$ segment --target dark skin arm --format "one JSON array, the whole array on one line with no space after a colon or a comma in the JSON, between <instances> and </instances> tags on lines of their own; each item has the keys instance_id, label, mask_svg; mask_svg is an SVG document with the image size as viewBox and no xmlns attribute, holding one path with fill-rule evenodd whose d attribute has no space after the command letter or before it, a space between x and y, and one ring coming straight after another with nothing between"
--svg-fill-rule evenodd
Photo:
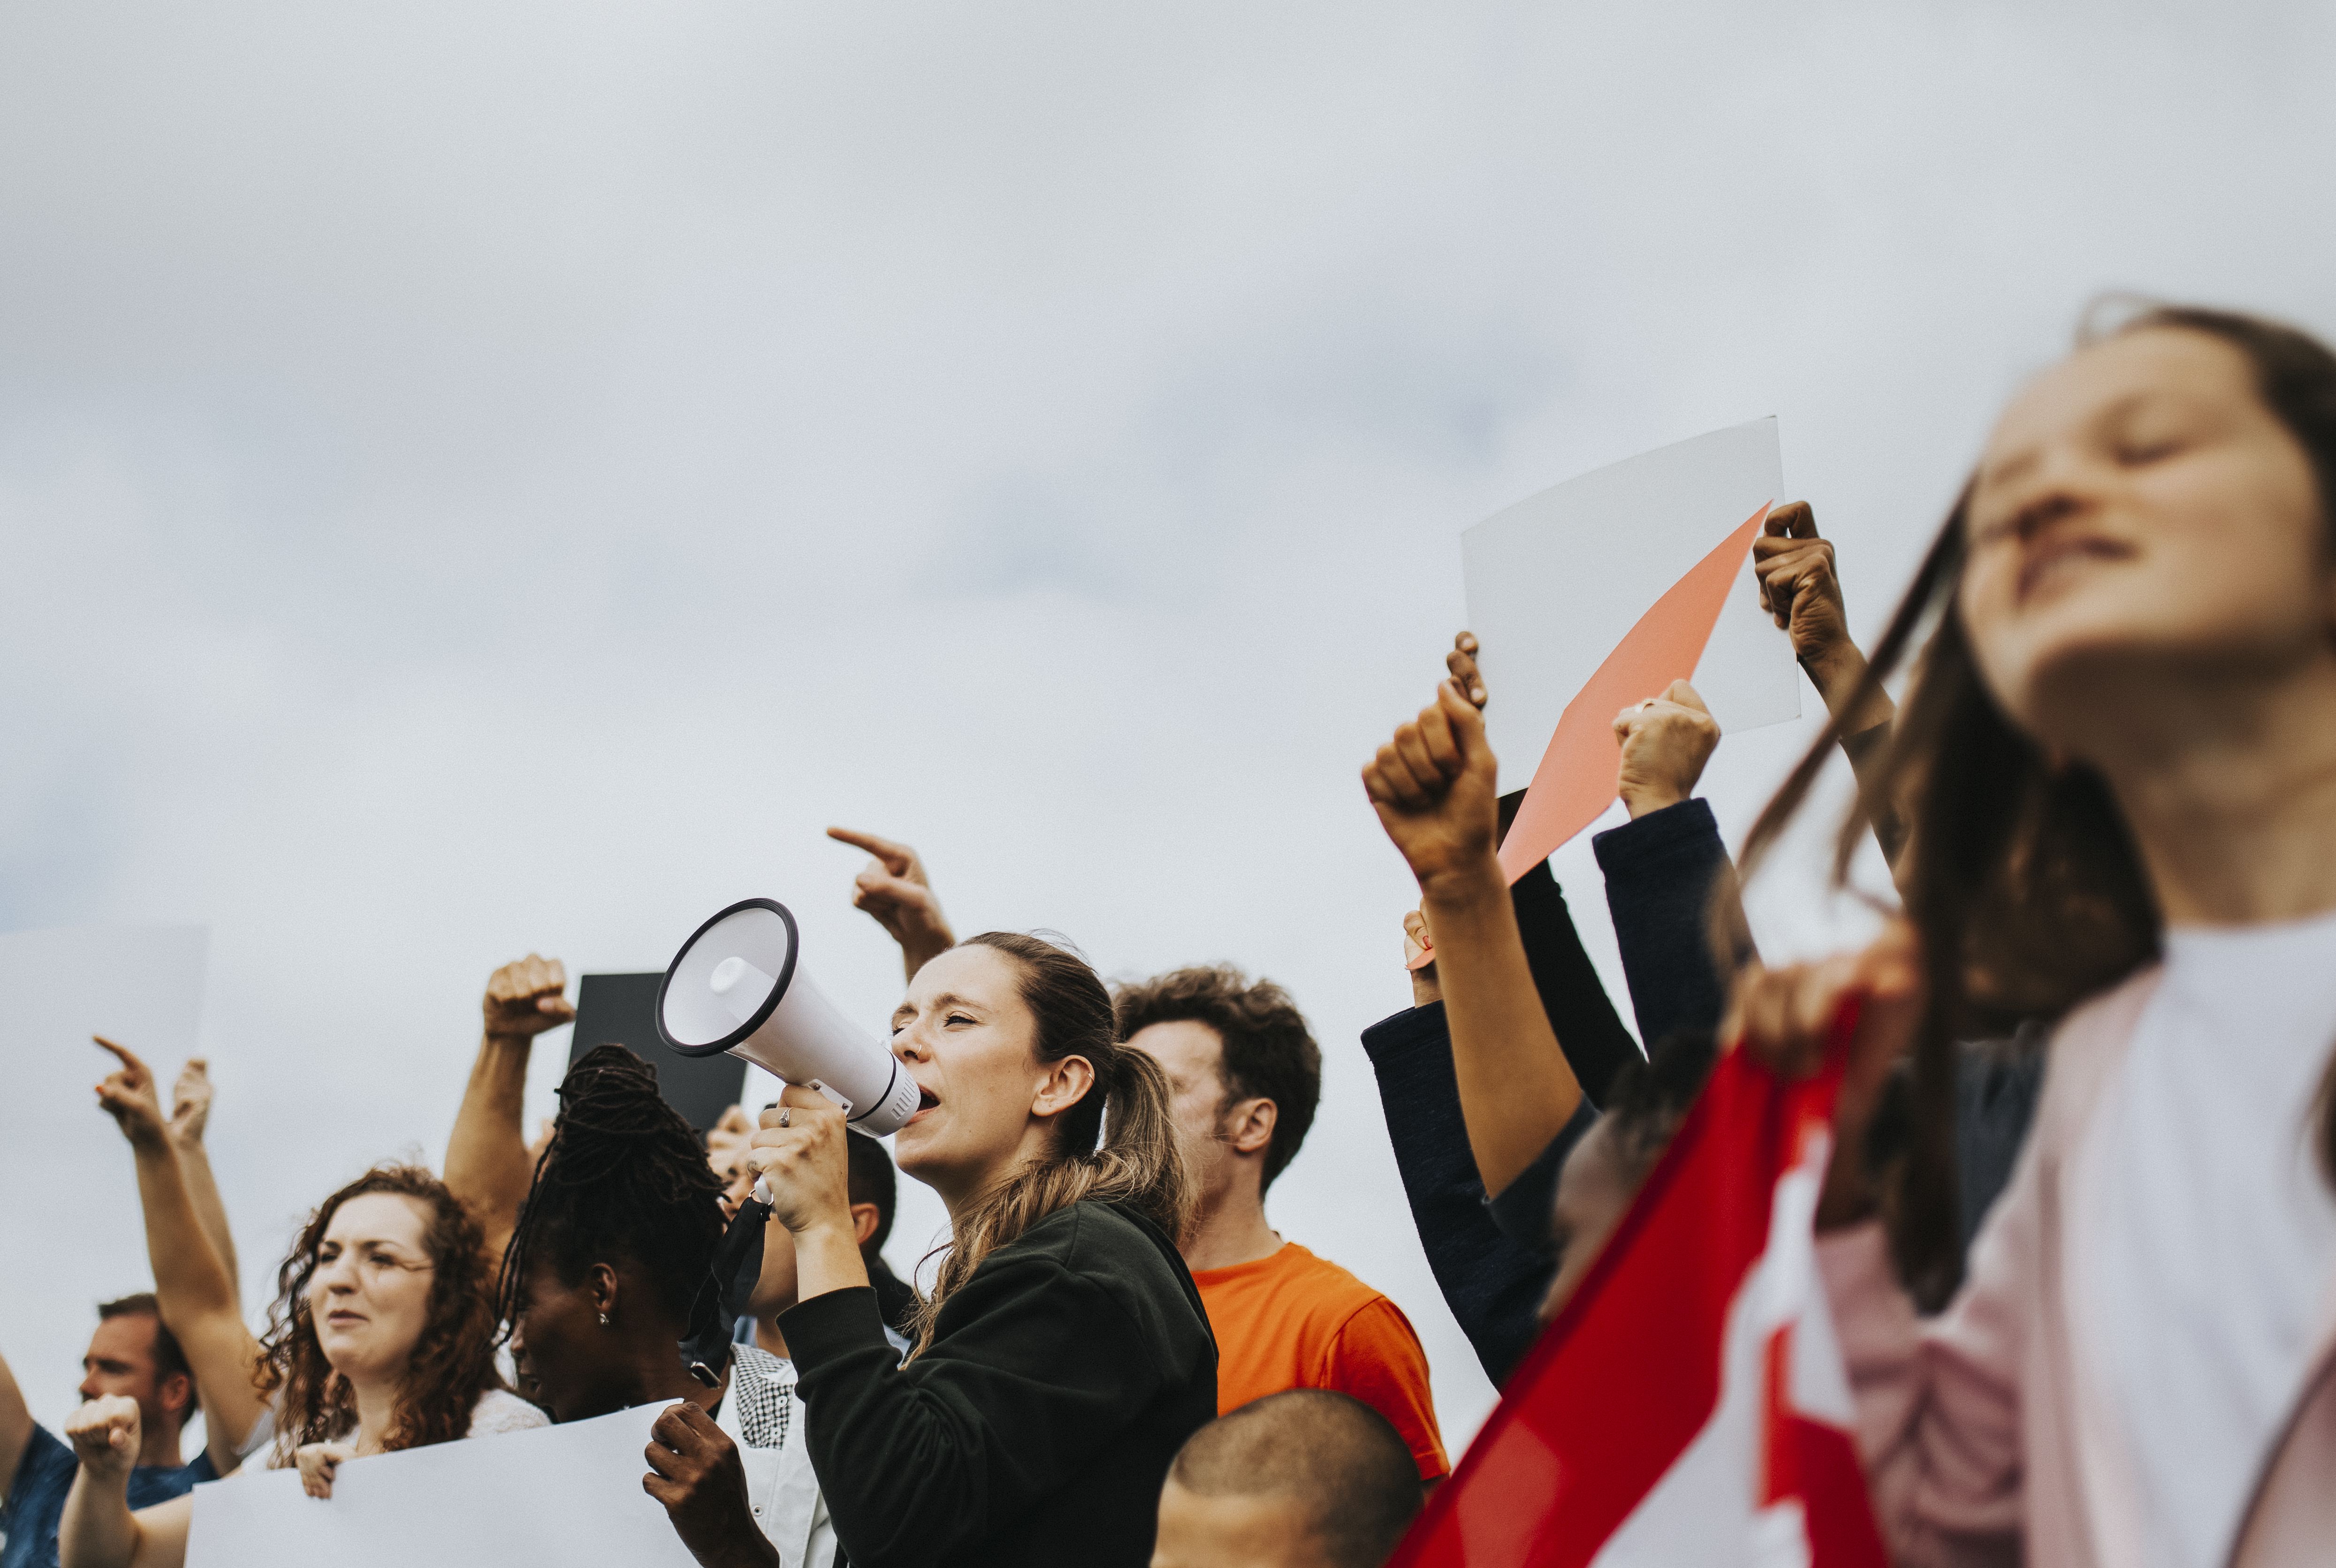
<instances>
[{"instance_id":1,"label":"dark skin arm","mask_svg":"<svg viewBox=\"0 0 2336 1568\"><path fill-rule=\"evenodd\" d=\"M1856 703L1857 690L1865 674L1868 662L1849 634L1834 545L1818 535L1811 506L1796 500L1773 508L1752 548L1763 606L1789 635L1796 656L1834 715L1843 718L1843 735L1856 735L1893 718L1895 707L1886 693L1877 692Z\"/></svg>"},{"instance_id":2,"label":"dark skin arm","mask_svg":"<svg viewBox=\"0 0 2336 1568\"><path fill-rule=\"evenodd\" d=\"M781 1557L753 1515L745 1469L735 1446L706 1412L693 1402L685 1402L667 1408L657 1419L645 1457L651 1472L643 1477L643 1489L665 1507L683 1544L704 1568L777 1568Z\"/></svg>"}]
</instances>

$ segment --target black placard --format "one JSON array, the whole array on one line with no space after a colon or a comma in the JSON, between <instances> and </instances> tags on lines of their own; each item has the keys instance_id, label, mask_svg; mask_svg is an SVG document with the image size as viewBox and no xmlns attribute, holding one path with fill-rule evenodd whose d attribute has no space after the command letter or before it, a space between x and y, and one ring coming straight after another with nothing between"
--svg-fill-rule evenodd
<instances>
[{"instance_id":1,"label":"black placard","mask_svg":"<svg viewBox=\"0 0 2336 1568\"><path fill-rule=\"evenodd\" d=\"M747 1063L724 1053L697 1059L683 1056L663 1044L656 1027L655 1006L662 973L583 974L579 983L577 1016L571 1039L569 1067L593 1048L608 1042L623 1045L654 1066L663 1098L702 1133L712 1128L725 1109L741 1099Z\"/></svg>"}]
</instances>

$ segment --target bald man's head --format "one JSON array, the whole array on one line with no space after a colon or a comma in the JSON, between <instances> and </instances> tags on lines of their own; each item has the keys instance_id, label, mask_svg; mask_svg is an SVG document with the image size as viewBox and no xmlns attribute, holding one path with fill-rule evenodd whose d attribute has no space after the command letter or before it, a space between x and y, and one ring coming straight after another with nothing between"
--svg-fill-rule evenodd
<instances>
[{"instance_id":1,"label":"bald man's head","mask_svg":"<svg viewBox=\"0 0 2336 1568\"><path fill-rule=\"evenodd\" d=\"M1422 1489L1416 1463L1401 1436L1377 1411L1348 1396L1326 1390L1295 1389L1261 1399L1198 1429L1177 1455L1163 1487L1153 1568L1376 1568L1387 1559L1421 1504Z\"/></svg>"}]
</instances>

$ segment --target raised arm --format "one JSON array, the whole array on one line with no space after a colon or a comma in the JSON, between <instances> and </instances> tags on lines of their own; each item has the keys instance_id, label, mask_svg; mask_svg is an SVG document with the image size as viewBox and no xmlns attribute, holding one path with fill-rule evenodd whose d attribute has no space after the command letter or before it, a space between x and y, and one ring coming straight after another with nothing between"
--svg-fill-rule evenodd
<instances>
[{"instance_id":1,"label":"raised arm","mask_svg":"<svg viewBox=\"0 0 2336 1568\"><path fill-rule=\"evenodd\" d=\"M205 1059L194 1058L185 1063L174 1085L169 1131L175 1143L200 1220L239 1297L239 1271L229 1224L208 1156L205 1136L213 1091Z\"/></svg>"},{"instance_id":2,"label":"raised arm","mask_svg":"<svg viewBox=\"0 0 2336 1568\"><path fill-rule=\"evenodd\" d=\"M498 968L489 980L482 1003L485 1031L448 1146L443 1180L482 1226L490 1259L500 1259L507 1246L532 1179L533 1166L522 1131L522 1108L528 1063L535 1036L574 1021L575 1010L564 998L565 974L560 961L530 955Z\"/></svg>"},{"instance_id":3,"label":"raised arm","mask_svg":"<svg viewBox=\"0 0 2336 1568\"><path fill-rule=\"evenodd\" d=\"M1863 782L1889 732L1895 706L1883 690L1862 693L1868 663L1849 633L1834 543L1819 537L1809 503L1796 501L1772 509L1753 550L1762 605L1789 634L1796 656L1833 714L1841 720L1841 748ZM1894 863L1905 839L1904 826L1894 811L1884 808L1874 812L1874 833L1887 858Z\"/></svg>"},{"instance_id":4,"label":"raised arm","mask_svg":"<svg viewBox=\"0 0 2336 1568\"><path fill-rule=\"evenodd\" d=\"M855 830L832 826L828 837L867 851L873 857L855 879L853 905L879 921L900 945L906 977L911 981L926 961L954 945L956 940L917 852L910 847Z\"/></svg>"},{"instance_id":5,"label":"raised arm","mask_svg":"<svg viewBox=\"0 0 2336 1568\"><path fill-rule=\"evenodd\" d=\"M1708 804L1692 797L1697 781L1719 737L1717 725L1691 685L1683 682L1618 715L1615 725L1622 753L1619 790L1632 820L1594 837L1591 843L1602 871L1619 948L1641 1035L1650 1046L1676 1030L1717 1028L1731 977L1754 953L1730 861ZM1715 948L1715 913L1724 924L1725 941Z\"/></svg>"},{"instance_id":6,"label":"raised arm","mask_svg":"<svg viewBox=\"0 0 2336 1568\"><path fill-rule=\"evenodd\" d=\"M1454 1070L1471 1148L1485 1189L1496 1195L1545 1150L1582 1104L1581 1088L1548 1022L1520 936L1510 892L1498 863L1494 760L1471 695L1457 676L1438 685L1436 702L1399 729L1363 773L1363 783L1386 831L1402 853L1421 886L1450 1033Z\"/></svg>"},{"instance_id":7,"label":"raised arm","mask_svg":"<svg viewBox=\"0 0 2336 1568\"><path fill-rule=\"evenodd\" d=\"M4 1354L0 1356L0 1504L5 1504L34 1429L34 1422Z\"/></svg>"},{"instance_id":8,"label":"raised arm","mask_svg":"<svg viewBox=\"0 0 2336 1568\"><path fill-rule=\"evenodd\" d=\"M180 1146L163 1120L153 1076L139 1057L115 1042L96 1036L96 1043L117 1057L120 1066L96 1087L101 1107L112 1117L131 1147L160 1316L184 1352L200 1394L212 1465L222 1476L237 1467L238 1452L266 1408L252 1378L260 1351L242 1316L238 1287L209 1236L182 1162Z\"/></svg>"},{"instance_id":9,"label":"raised arm","mask_svg":"<svg viewBox=\"0 0 2336 1568\"><path fill-rule=\"evenodd\" d=\"M60 1568L182 1568L192 1499L183 1495L134 1513L128 1506L127 1484L141 1444L141 1417L134 1399L113 1394L83 1405L68 1420L65 1431L80 1462L59 1523L58 1543Z\"/></svg>"}]
</instances>

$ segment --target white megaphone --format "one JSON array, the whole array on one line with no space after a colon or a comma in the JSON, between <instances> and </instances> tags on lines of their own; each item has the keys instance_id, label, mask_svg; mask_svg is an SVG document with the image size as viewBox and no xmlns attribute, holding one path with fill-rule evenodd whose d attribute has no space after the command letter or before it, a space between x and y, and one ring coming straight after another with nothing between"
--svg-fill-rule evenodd
<instances>
[{"instance_id":1,"label":"white megaphone","mask_svg":"<svg viewBox=\"0 0 2336 1568\"><path fill-rule=\"evenodd\" d=\"M662 978L657 1002L657 1027L665 1045L687 1057L727 1052L764 1068L789 1084L814 1089L840 1106L852 1128L877 1137L893 1133L919 1109L920 1091L884 1044L851 1024L814 985L801 965L799 929L789 909L774 900L753 897L727 907L702 924L678 952Z\"/></svg>"}]
</instances>

